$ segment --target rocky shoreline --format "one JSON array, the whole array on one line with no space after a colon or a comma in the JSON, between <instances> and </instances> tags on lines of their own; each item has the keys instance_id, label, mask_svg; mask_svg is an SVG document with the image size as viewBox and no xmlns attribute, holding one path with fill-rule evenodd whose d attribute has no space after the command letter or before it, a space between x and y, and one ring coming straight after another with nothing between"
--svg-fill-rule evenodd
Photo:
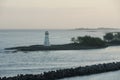
<instances>
[{"instance_id":1,"label":"rocky shoreline","mask_svg":"<svg viewBox=\"0 0 120 80\"><path fill-rule=\"evenodd\" d=\"M5 50L9 50L22 51L40 51L53 50L77 50L90 49L95 49L104 48L108 46L91 46L81 45L73 43L69 43L71 44L56 45L47 46L39 45L23 46L16 47L6 48L5 49Z\"/></svg>"},{"instance_id":2,"label":"rocky shoreline","mask_svg":"<svg viewBox=\"0 0 120 80\"><path fill-rule=\"evenodd\" d=\"M65 78L79 76L81 76L95 74L107 72L120 70L120 62L114 62L112 63L106 63L94 65L82 67L81 66L79 67L66 69L62 69L54 71L45 72L40 74L32 75L34 74L28 74L24 75L22 74L12 77L0 77L0 80L55 80Z\"/></svg>"}]
</instances>

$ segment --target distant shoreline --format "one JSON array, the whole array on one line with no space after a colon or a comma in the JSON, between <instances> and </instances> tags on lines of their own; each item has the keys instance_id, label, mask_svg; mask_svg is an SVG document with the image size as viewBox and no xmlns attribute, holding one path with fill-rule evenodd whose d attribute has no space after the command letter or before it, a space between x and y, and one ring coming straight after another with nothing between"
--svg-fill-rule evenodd
<instances>
[{"instance_id":1,"label":"distant shoreline","mask_svg":"<svg viewBox=\"0 0 120 80\"><path fill-rule=\"evenodd\" d=\"M120 28L104 28L100 27L102 28L77 28L74 30L120 30Z\"/></svg>"},{"instance_id":2,"label":"distant shoreline","mask_svg":"<svg viewBox=\"0 0 120 80\"><path fill-rule=\"evenodd\" d=\"M49 30L120 30L120 28L109 28L100 27L96 28L74 28L64 29L60 28L62 29L48 29L50 28L46 29L0 29L1 30L44 30L42 31L46 30L44 31Z\"/></svg>"}]
</instances>

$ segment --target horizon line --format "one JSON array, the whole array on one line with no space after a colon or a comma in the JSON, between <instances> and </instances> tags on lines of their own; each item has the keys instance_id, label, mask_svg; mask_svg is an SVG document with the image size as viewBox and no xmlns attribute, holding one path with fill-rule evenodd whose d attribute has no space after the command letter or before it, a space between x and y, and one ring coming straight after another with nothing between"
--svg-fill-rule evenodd
<instances>
[{"instance_id":1,"label":"horizon line","mask_svg":"<svg viewBox=\"0 0 120 80\"><path fill-rule=\"evenodd\" d=\"M93 28L83 27L81 28L63 28L59 29L55 28L40 28L42 29L38 28L33 28L35 29L31 28L17 28L19 29L15 28L11 28L11 29L10 28L6 29L7 28L0 29L1 30L70 30L73 29L73 30L76 29L120 29L120 28L114 27L116 28L106 27L97 27Z\"/></svg>"}]
</instances>

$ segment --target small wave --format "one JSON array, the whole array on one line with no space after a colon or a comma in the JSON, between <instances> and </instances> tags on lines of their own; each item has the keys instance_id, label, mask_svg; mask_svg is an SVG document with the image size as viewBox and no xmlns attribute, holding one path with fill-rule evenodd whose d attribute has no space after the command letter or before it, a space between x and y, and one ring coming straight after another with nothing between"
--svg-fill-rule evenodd
<instances>
[{"instance_id":1,"label":"small wave","mask_svg":"<svg viewBox=\"0 0 120 80\"><path fill-rule=\"evenodd\" d=\"M0 53L16 53L18 52L14 50L10 50L0 49Z\"/></svg>"},{"instance_id":2,"label":"small wave","mask_svg":"<svg viewBox=\"0 0 120 80\"><path fill-rule=\"evenodd\" d=\"M0 53L4 53L6 51L4 49L0 49Z\"/></svg>"},{"instance_id":3,"label":"small wave","mask_svg":"<svg viewBox=\"0 0 120 80\"><path fill-rule=\"evenodd\" d=\"M41 67L42 68L38 67L21 67L19 68L4 68L2 69L1 67L0 71L30 71L28 70L32 71L30 70L34 71L39 70L44 70L42 71L47 70L49 70L47 71L52 70L64 69L66 67L51 67L47 68Z\"/></svg>"}]
</instances>

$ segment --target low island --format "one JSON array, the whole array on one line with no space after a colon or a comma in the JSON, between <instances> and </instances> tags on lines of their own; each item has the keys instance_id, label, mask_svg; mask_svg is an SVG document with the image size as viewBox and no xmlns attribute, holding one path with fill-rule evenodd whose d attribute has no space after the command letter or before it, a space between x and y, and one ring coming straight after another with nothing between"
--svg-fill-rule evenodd
<instances>
[{"instance_id":1,"label":"low island","mask_svg":"<svg viewBox=\"0 0 120 80\"><path fill-rule=\"evenodd\" d=\"M50 45L49 40L49 34L47 31L45 34L45 42L44 44L46 45L38 45L22 46L7 48L5 48L5 50L9 50L20 51L39 51L54 50L75 50L90 49L95 49L104 48L109 46L113 46L120 45L120 32L116 32L106 33L104 37L103 36L103 41L101 38L88 36L81 37L79 36L75 38L76 37L71 38L71 43L67 44L57 45Z\"/></svg>"}]
</instances>

